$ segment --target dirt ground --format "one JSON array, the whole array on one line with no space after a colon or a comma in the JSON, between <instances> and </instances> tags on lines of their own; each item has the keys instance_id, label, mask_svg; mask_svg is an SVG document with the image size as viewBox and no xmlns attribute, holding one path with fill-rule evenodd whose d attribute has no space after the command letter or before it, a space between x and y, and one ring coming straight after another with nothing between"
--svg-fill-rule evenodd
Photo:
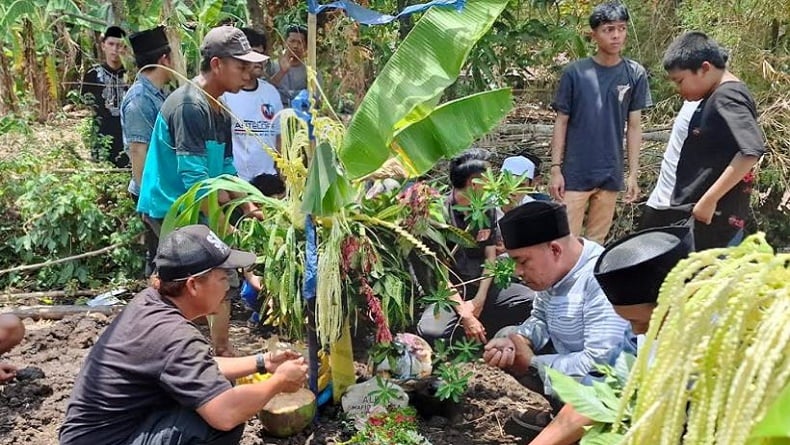
<instances>
[{"instance_id":1,"label":"dirt ground","mask_svg":"<svg viewBox=\"0 0 790 445\"><path fill-rule=\"evenodd\" d=\"M58 321L39 321L25 320L27 333L22 344L2 358L23 369L16 381L0 387L0 444L52 445L57 443L57 435L74 380L89 349L110 321L106 316L95 314L74 316ZM525 444L529 438L510 435L516 431L508 418L526 407L547 407L545 400L540 396L527 390L509 375L481 364L466 364L475 373L470 382L469 389L462 403L447 410L444 417L435 415L421 420L421 431L434 445ZM316 422L304 432L288 439L276 439L264 436L258 419L249 420L241 445L307 445L336 444L349 439L353 432L336 407L330 406L322 409ZM268 345L263 337L251 333L242 320L234 320L231 333L234 344L242 352L261 350Z\"/></svg>"}]
</instances>

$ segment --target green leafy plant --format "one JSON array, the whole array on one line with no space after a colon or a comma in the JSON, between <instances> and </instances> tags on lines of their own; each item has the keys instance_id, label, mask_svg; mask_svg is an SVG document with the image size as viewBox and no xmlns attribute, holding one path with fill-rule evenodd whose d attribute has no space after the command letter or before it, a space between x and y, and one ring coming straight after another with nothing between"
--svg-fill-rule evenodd
<instances>
[{"instance_id":1,"label":"green leafy plant","mask_svg":"<svg viewBox=\"0 0 790 445\"><path fill-rule=\"evenodd\" d=\"M437 316L443 311L454 311L454 309L459 303L449 298L456 293L446 286L438 289L432 294L424 296L421 301L425 306L432 304L434 305L434 315Z\"/></svg>"},{"instance_id":2,"label":"green leafy plant","mask_svg":"<svg viewBox=\"0 0 790 445\"><path fill-rule=\"evenodd\" d=\"M440 382L436 392L437 397L441 400L451 400L458 403L468 387L469 379L473 374L470 372L462 372L460 368L454 364L442 363L438 368L437 372Z\"/></svg>"},{"instance_id":3,"label":"green leafy plant","mask_svg":"<svg viewBox=\"0 0 790 445\"><path fill-rule=\"evenodd\" d=\"M636 358L629 354L621 354L616 361L614 366L602 365L596 365L596 369L602 374L602 378L593 380L590 385L586 385L551 368L547 370L553 391L557 393L563 402L570 404L580 413L590 419L593 423L584 435L581 444L586 445L610 443L616 443L623 437L622 433L613 432L613 425L616 419L621 397L626 384L630 370ZM627 427L630 423L630 407L626 413L623 424Z\"/></svg>"},{"instance_id":4,"label":"green leafy plant","mask_svg":"<svg viewBox=\"0 0 790 445\"><path fill-rule=\"evenodd\" d=\"M486 261L484 264L484 276L493 276L493 282L498 288L503 289L507 287L512 282L515 275L516 264L514 260L508 256L509 257L498 258L494 261Z\"/></svg>"},{"instance_id":5,"label":"green leafy plant","mask_svg":"<svg viewBox=\"0 0 790 445\"><path fill-rule=\"evenodd\" d=\"M790 413L790 384L785 386L780 395L769 408L763 419L754 428L749 439L761 444L787 444L790 440Z\"/></svg>"},{"instance_id":6,"label":"green leafy plant","mask_svg":"<svg viewBox=\"0 0 790 445\"><path fill-rule=\"evenodd\" d=\"M370 392L376 405L378 405L387 408L391 406L393 401L397 400L400 393L398 390L398 386L390 381L379 376L376 376L377 389Z\"/></svg>"},{"instance_id":7,"label":"green leafy plant","mask_svg":"<svg viewBox=\"0 0 790 445\"><path fill-rule=\"evenodd\" d=\"M465 338L465 337L456 341L452 346L451 351L454 356L452 361L454 364L472 362L479 358L483 345L475 339Z\"/></svg>"}]
</instances>

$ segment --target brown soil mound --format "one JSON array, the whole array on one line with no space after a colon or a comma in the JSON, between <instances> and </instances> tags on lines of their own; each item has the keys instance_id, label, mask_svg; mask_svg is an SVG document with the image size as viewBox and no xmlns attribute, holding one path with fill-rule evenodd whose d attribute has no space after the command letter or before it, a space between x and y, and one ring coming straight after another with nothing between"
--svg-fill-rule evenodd
<instances>
[{"instance_id":1,"label":"brown soil mound","mask_svg":"<svg viewBox=\"0 0 790 445\"><path fill-rule=\"evenodd\" d=\"M23 368L16 381L0 387L0 444L52 445L57 443L57 435L75 378L89 349L110 321L103 315L73 316L57 322L34 322L26 319L27 334L23 343L2 359ZM446 417L436 416L423 420L420 431L435 445L506 444L524 444L527 439L509 434L508 421L511 415L527 407L548 407L544 399L521 386L515 379L500 371L480 364L465 364L473 373L468 391L461 403L444 413ZM287 439L278 439L261 436L261 424L257 418L248 421L242 445L310 445L332 444L349 439L353 431L350 422L345 421L337 408L329 406L321 409L315 423L302 433ZM233 342L242 353L265 348L265 341L260 337L251 335L242 321L235 321L231 331Z\"/></svg>"}]
</instances>

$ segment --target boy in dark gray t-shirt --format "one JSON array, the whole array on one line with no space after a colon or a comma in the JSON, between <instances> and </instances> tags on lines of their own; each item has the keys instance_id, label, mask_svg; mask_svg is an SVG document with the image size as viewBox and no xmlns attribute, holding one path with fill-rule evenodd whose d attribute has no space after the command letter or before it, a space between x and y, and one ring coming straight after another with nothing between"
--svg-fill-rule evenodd
<instances>
[{"instance_id":1,"label":"boy in dark gray t-shirt","mask_svg":"<svg viewBox=\"0 0 790 445\"><path fill-rule=\"evenodd\" d=\"M617 1L596 6L590 17L591 35L598 47L596 55L572 63L564 69L552 107L558 112L552 140L550 192L553 198L567 205L571 232L580 236L584 224L586 228L585 237L603 245L612 222L618 192L626 188L625 202L632 202L640 195L637 180L641 139L641 110L652 105L646 72L640 63L620 57L626 38L629 15L625 6ZM623 178L624 167L623 136L627 139L629 170L627 181ZM583 224L588 206L587 223Z\"/></svg>"}]
</instances>

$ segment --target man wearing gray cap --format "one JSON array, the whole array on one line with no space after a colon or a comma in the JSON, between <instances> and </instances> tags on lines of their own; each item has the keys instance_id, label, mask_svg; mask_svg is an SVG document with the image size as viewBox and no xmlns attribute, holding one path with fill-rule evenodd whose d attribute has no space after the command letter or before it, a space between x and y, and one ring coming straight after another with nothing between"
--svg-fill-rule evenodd
<instances>
[{"instance_id":1,"label":"man wearing gray cap","mask_svg":"<svg viewBox=\"0 0 790 445\"><path fill-rule=\"evenodd\" d=\"M59 439L61 445L238 445L245 422L256 414L278 393L296 391L305 384L307 368L303 358L292 350L234 358L213 357L209 344L191 320L217 311L228 287L228 275L237 269L250 267L256 261L253 253L232 250L204 225L192 225L175 230L162 240L157 253L156 284L140 292L107 328L88 354L75 383L67 408ZM231 380L255 373L271 372L273 376L266 381L232 387Z\"/></svg>"},{"instance_id":2,"label":"man wearing gray cap","mask_svg":"<svg viewBox=\"0 0 790 445\"><path fill-rule=\"evenodd\" d=\"M195 81L197 87L188 83L175 90L164 102L155 121L143 171L137 208L153 231L158 236L162 222L172 204L191 187L198 182L225 174L236 175L232 155L232 125L230 116L221 108L217 99L225 92L238 92L250 78L252 64L265 61L266 57L253 51L243 31L231 26L220 26L209 31L204 38L201 47L201 74ZM228 338L228 329L230 305L226 301L212 323L212 338L217 355L233 355ZM219 205L224 204L240 195L225 191L218 193ZM262 218L257 208L248 202L242 209L246 213ZM207 213L208 203L204 201L203 211Z\"/></svg>"}]
</instances>

